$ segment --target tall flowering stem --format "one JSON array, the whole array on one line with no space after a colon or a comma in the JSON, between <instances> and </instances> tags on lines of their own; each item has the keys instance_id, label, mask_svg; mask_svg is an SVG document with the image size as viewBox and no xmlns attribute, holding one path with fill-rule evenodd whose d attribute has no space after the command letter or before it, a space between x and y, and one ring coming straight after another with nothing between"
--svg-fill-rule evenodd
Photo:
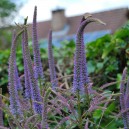
<instances>
[{"instance_id":1,"label":"tall flowering stem","mask_svg":"<svg viewBox=\"0 0 129 129\"><path fill-rule=\"evenodd\" d=\"M32 29L33 36L32 34L33 38L33 47L34 61L34 66L35 76L36 78L40 78L43 79L43 69L41 61L40 52L38 41L37 30L37 25L36 21L37 17L37 8L35 5L33 20L33 31Z\"/></svg>"},{"instance_id":2,"label":"tall flowering stem","mask_svg":"<svg viewBox=\"0 0 129 129\"><path fill-rule=\"evenodd\" d=\"M42 116L41 127L44 129L44 128L48 128L47 117L47 110L48 102L48 98L51 92L51 89L49 87L45 93L43 100L43 111Z\"/></svg>"},{"instance_id":3,"label":"tall flowering stem","mask_svg":"<svg viewBox=\"0 0 129 129\"><path fill-rule=\"evenodd\" d=\"M83 127L82 124L82 112L80 104L81 103L80 92L83 93L84 93L85 89L85 85L89 83L88 76L86 61L85 49L83 35L84 30L86 26L87 25L92 22L94 22L98 21L102 23L100 20L92 18L88 19L88 17L84 18L83 16L83 20L82 18L81 23L77 32L76 39L76 49L74 59L74 70L73 87L73 91L77 93L77 99L78 103L77 104L78 110L78 114L79 128L81 129ZM87 96L88 96L88 88L86 91ZM88 97L86 97L86 98L90 98Z\"/></svg>"},{"instance_id":4,"label":"tall flowering stem","mask_svg":"<svg viewBox=\"0 0 129 129\"><path fill-rule=\"evenodd\" d=\"M2 108L3 106L2 101L2 97L1 95L0 97L0 109L1 107L0 112L0 126L3 126L3 113ZM2 95L2 88L0 88L0 94Z\"/></svg>"},{"instance_id":5,"label":"tall flowering stem","mask_svg":"<svg viewBox=\"0 0 129 129\"><path fill-rule=\"evenodd\" d=\"M128 94L126 90L129 88L125 84L126 76L127 72L127 68L125 68L122 75L122 80L120 86L120 94L121 92L120 99L120 103L121 111L123 111L127 109L128 107L129 109L128 105L129 97L127 97L129 94L129 92ZM129 112L126 112L122 113L122 114L124 125L124 127L125 129L129 129ZM128 98L128 102L127 100Z\"/></svg>"},{"instance_id":6,"label":"tall flowering stem","mask_svg":"<svg viewBox=\"0 0 129 129\"><path fill-rule=\"evenodd\" d=\"M19 75L18 74L18 69L16 63L16 58L14 64L15 69L16 81L17 90L20 91L22 91L23 88L21 84Z\"/></svg>"},{"instance_id":7,"label":"tall flowering stem","mask_svg":"<svg viewBox=\"0 0 129 129\"><path fill-rule=\"evenodd\" d=\"M88 74L87 64L86 57L85 47L84 40L84 35L83 37L84 30L83 30L80 35L81 35L81 43L80 41L81 45L81 55L82 59L81 57L82 61L81 60L82 64L82 77L84 85L88 85L89 81ZM83 21L88 20L86 19L92 16L89 14L85 14L85 16L83 16L82 20L81 18L81 22L80 25Z\"/></svg>"},{"instance_id":8,"label":"tall flowering stem","mask_svg":"<svg viewBox=\"0 0 129 129\"><path fill-rule=\"evenodd\" d=\"M84 87L85 81L87 84L88 80L85 80L89 78L87 78L86 67L87 67L86 64L86 59L83 62L82 59L86 58L85 56L84 48L81 48L85 46L83 45L82 44L82 39L83 41L82 35L84 30L86 26L87 25L92 22L97 22L95 21L102 23L100 20L93 18L89 18L91 19L87 19L83 21L82 20L81 26L80 24L79 28L77 32L76 39L76 49L74 59L74 73L73 84L73 88L74 92L79 91L84 92ZM84 72L82 71L85 70Z\"/></svg>"},{"instance_id":9,"label":"tall flowering stem","mask_svg":"<svg viewBox=\"0 0 129 129\"><path fill-rule=\"evenodd\" d=\"M82 56L81 60L82 59L81 63L82 67L81 65L82 71L82 79L84 86L85 93L86 97L86 103L88 106L89 108L90 102L89 94L88 87L89 83L88 72L87 66L86 55L85 49L84 38L84 34L83 36L84 31L84 29L80 35L81 35L81 58ZM89 14L86 14L82 17L80 25L83 21L88 20L86 19L90 17L93 15Z\"/></svg>"},{"instance_id":10,"label":"tall flowering stem","mask_svg":"<svg viewBox=\"0 0 129 129\"><path fill-rule=\"evenodd\" d=\"M8 74L9 80L9 86L10 102L10 109L13 115L16 116L21 116L22 113L21 112L20 103L18 98L17 83L16 67L15 65L16 57L16 48L17 40L19 36L24 31L22 30L15 36L13 36L11 51L9 61L9 76Z\"/></svg>"},{"instance_id":11,"label":"tall flowering stem","mask_svg":"<svg viewBox=\"0 0 129 129\"><path fill-rule=\"evenodd\" d=\"M58 81L56 79L56 74L54 60L52 49L52 31L50 30L48 38L48 60L49 64L50 76L52 87L54 90L57 86L58 88Z\"/></svg>"},{"instance_id":12,"label":"tall flowering stem","mask_svg":"<svg viewBox=\"0 0 129 129\"><path fill-rule=\"evenodd\" d=\"M26 62L28 65L28 71L32 87L31 88L31 93L32 97L33 107L35 113L42 114L42 105L38 103L42 102L42 101L39 88L38 85L36 77L35 79L35 74L33 69L32 62L30 55L29 49L28 46L28 36L26 26L24 29L24 34L23 32L24 36L24 46L25 50Z\"/></svg>"},{"instance_id":13,"label":"tall flowering stem","mask_svg":"<svg viewBox=\"0 0 129 129\"><path fill-rule=\"evenodd\" d=\"M23 32L22 37L22 49L23 57L24 67L24 71L25 85L25 97L31 99L31 94L32 82L31 82L28 69L27 58L25 54L25 44L28 46L28 42L25 43L25 39L24 35L25 36Z\"/></svg>"},{"instance_id":14,"label":"tall flowering stem","mask_svg":"<svg viewBox=\"0 0 129 129\"><path fill-rule=\"evenodd\" d=\"M21 91L23 89L21 84L19 75L18 74L18 70L16 62L16 57L15 55L14 64L15 71L16 79L16 87L18 91ZM14 31L12 39L12 43L16 35L15 29Z\"/></svg>"}]
</instances>

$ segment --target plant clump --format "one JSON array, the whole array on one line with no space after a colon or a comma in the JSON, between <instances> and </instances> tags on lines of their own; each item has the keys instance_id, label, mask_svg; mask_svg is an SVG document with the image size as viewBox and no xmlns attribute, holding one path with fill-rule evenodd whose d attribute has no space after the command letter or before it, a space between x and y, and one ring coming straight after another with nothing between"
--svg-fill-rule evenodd
<instances>
[{"instance_id":1,"label":"plant clump","mask_svg":"<svg viewBox=\"0 0 129 129\"><path fill-rule=\"evenodd\" d=\"M129 97L128 93L129 89L128 82L125 87L126 77L126 69L124 70L121 83L120 94L115 94L112 92L105 91L105 87L113 84L106 84L98 89L95 88L88 75L88 70L86 57L85 48L83 37L84 30L87 25L93 22L104 23L98 19L94 18L89 14L84 15L80 23L76 36L76 48L74 56L73 85L68 88L62 88L59 82L58 83L59 78L57 77L53 53L52 48L52 31L50 30L48 38L48 58L50 77L50 82L47 82L44 75L40 54L40 50L38 42L37 25L36 19L37 15L37 6L34 10L32 35L33 47L33 54L34 60L32 60L28 43L27 17L25 20L23 25L19 25L19 32L14 31L10 56L9 60L8 79L9 83L8 87L10 96L9 99L10 105L9 107L3 103L0 97L0 108L8 114L8 118L9 128L4 127L3 122L3 116L1 111L0 114L0 128L5 129L12 129L16 128L21 129L85 129L107 129L112 121L108 121L106 125L103 125L104 120L102 119L105 117L104 112L109 113L108 108L114 101L120 95L120 104L121 110L118 115L114 113L113 116L111 113L111 120L117 120L122 115L123 120L125 129L129 129L129 114L128 110L129 104L128 105ZM20 77L19 76L18 70L16 62L16 48L20 37L22 38L22 42L21 42L23 58L24 70L24 75ZM95 114L99 111L101 115L100 119L95 118ZM23 79L24 80L24 84L20 81ZM113 118L114 114L116 116Z\"/></svg>"}]
</instances>

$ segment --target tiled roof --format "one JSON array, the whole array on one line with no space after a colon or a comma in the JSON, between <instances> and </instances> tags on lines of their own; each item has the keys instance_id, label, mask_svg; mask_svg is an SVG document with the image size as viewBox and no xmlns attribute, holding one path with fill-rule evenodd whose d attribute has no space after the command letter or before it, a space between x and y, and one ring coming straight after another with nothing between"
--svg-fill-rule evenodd
<instances>
[{"instance_id":1,"label":"tiled roof","mask_svg":"<svg viewBox=\"0 0 129 129\"><path fill-rule=\"evenodd\" d=\"M113 33L116 29L120 27L124 24L125 24L129 17L127 16L129 16L129 12L128 8L122 8L118 9L112 10L96 13L94 13L91 15L95 18L97 18L101 20L106 23L106 26L95 23L93 23L87 26L88 27L84 30L87 32L90 32L104 30L111 30L111 33ZM37 25L38 29L37 28L38 32L38 36L40 40L41 39L47 38L49 30L50 28L51 30L51 20L48 21L40 22L39 21ZM69 26L69 30L67 34L67 35L71 35L75 34L79 25L80 21L80 20L82 17L82 15L78 16L70 17L67 18L67 22ZM30 24L28 30L29 28L29 33L31 34L29 34L31 37L32 28L32 24Z\"/></svg>"}]
</instances>

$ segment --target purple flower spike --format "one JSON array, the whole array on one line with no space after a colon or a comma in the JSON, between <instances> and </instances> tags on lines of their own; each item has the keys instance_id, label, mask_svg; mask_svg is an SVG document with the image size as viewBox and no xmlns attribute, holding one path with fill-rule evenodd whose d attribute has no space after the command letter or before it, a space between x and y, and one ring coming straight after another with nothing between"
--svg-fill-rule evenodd
<instances>
[{"instance_id":1,"label":"purple flower spike","mask_svg":"<svg viewBox=\"0 0 129 129\"><path fill-rule=\"evenodd\" d=\"M88 74L87 65L86 56L85 47L84 40L83 36L84 30L83 30L80 35L81 35L81 52L82 56L81 54L82 58L82 77L84 85L88 84L89 82ZM83 21L87 20L87 18L91 17L91 14L87 14L89 13L85 14L85 16L83 16L82 20L81 18L81 22L80 25Z\"/></svg>"},{"instance_id":2,"label":"purple flower spike","mask_svg":"<svg viewBox=\"0 0 129 129\"><path fill-rule=\"evenodd\" d=\"M21 86L20 78L18 74L18 69L17 68L16 61L15 59L14 65L15 69L16 81L17 90L20 91L24 90L23 89L22 84Z\"/></svg>"},{"instance_id":3,"label":"purple flower spike","mask_svg":"<svg viewBox=\"0 0 129 129\"><path fill-rule=\"evenodd\" d=\"M17 77L15 70L16 71L15 63L16 61L16 41L18 37L17 35L15 36L13 36L11 51L9 61L9 76L8 74L9 80L9 85L10 101L10 109L13 115L15 116L19 116L20 114L20 117L22 113L21 112L20 103L18 98L17 85L17 80L18 82Z\"/></svg>"},{"instance_id":4,"label":"purple flower spike","mask_svg":"<svg viewBox=\"0 0 129 129\"><path fill-rule=\"evenodd\" d=\"M3 123L3 111L1 110L3 107L2 101L2 97L1 95L0 97L0 109L1 107L0 112L0 126L1 126L5 125ZM0 88L0 94L2 95L2 88Z\"/></svg>"},{"instance_id":5,"label":"purple flower spike","mask_svg":"<svg viewBox=\"0 0 129 129\"><path fill-rule=\"evenodd\" d=\"M82 34L82 38L81 41L82 39L81 46L81 50L82 54L81 52L82 56L82 76L84 85L89 83L88 73L87 66L86 56L85 49L84 41L83 36L83 32Z\"/></svg>"},{"instance_id":6,"label":"purple flower spike","mask_svg":"<svg viewBox=\"0 0 129 129\"><path fill-rule=\"evenodd\" d=\"M36 21L37 17L37 8L35 5L33 20L33 31L32 29L33 36L33 47L34 61L34 65L35 77L38 78L42 78L43 80L43 70L41 61L40 52L38 41L37 30L37 25Z\"/></svg>"},{"instance_id":7,"label":"purple flower spike","mask_svg":"<svg viewBox=\"0 0 129 129\"><path fill-rule=\"evenodd\" d=\"M15 71L16 77L16 86L18 91L21 91L23 89L21 84L19 75L18 74L18 69L16 63L16 57L15 55L14 64ZM12 43L16 35L15 29L14 32L12 39Z\"/></svg>"},{"instance_id":8,"label":"purple flower spike","mask_svg":"<svg viewBox=\"0 0 129 129\"><path fill-rule=\"evenodd\" d=\"M30 78L28 69L27 60L25 53L25 45L24 40L25 42L24 35L23 33L22 35L22 49L23 57L24 67L24 71L25 85L25 97L30 99L31 97L31 88L32 86ZM27 45L27 42L26 43Z\"/></svg>"},{"instance_id":9,"label":"purple flower spike","mask_svg":"<svg viewBox=\"0 0 129 129\"><path fill-rule=\"evenodd\" d=\"M120 97L120 101L121 111L123 111L127 109L128 107L127 108L127 103L126 102L128 101L124 101L127 99L125 99L127 95L126 94L125 88L126 90L125 81L127 72L127 68L125 68L122 75L122 80L120 86L120 93L121 93ZM127 129L129 128L129 112L126 112L122 113L122 115L124 124L124 128Z\"/></svg>"},{"instance_id":10,"label":"purple flower spike","mask_svg":"<svg viewBox=\"0 0 129 129\"><path fill-rule=\"evenodd\" d=\"M74 71L73 86L73 90L74 92L79 91L84 92L84 84L87 84L89 82L88 77L86 62L85 52L84 48L83 35L82 37L85 26L91 22L95 22L97 21L102 22L97 19L93 19L95 18L87 19L88 18L84 19L86 20L82 19L81 23L82 22L78 30L76 38L76 49L74 59Z\"/></svg>"},{"instance_id":11,"label":"purple flower spike","mask_svg":"<svg viewBox=\"0 0 129 129\"><path fill-rule=\"evenodd\" d=\"M125 102L128 109L129 107L129 77L126 85L125 94Z\"/></svg>"},{"instance_id":12,"label":"purple flower spike","mask_svg":"<svg viewBox=\"0 0 129 129\"><path fill-rule=\"evenodd\" d=\"M58 81L56 79L56 74L54 60L52 49L52 31L50 30L48 38L48 60L49 64L50 76L52 87L53 89L57 87L58 87Z\"/></svg>"},{"instance_id":13,"label":"purple flower spike","mask_svg":"<svg viewBox=\"0 0 129 129\"><path fill-rule=\"evenodd\" d=\"M42 105L39 103L42 102L42 97L41 99L40 91L38 86L37 79L35 77L33 68L32 63L32 62L29 51L28 44L28 36L27 31L25 28L24 35L24 47L26 60L27 66L28 71L32 87L31 88L31 93L33 105L34 112L37 114L42 114Z\"/></svg>"}]
</instances>

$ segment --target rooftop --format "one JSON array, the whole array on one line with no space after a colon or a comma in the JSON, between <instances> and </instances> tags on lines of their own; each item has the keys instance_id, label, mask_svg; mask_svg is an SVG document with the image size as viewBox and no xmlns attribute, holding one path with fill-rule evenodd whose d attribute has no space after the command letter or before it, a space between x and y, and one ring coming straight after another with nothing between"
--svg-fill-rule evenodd
<instances>
[{"instance_id":1,"label":"rooftop","mask_svg":"<svg viewBox=\"0 0 129 129\"><path fill-rule=\"evenodd\" d=\"M92 16L101 20L106 23L106 26L100 24L94 23L90 24L86 27L84 37L89 37L89 39L87 39L87 41L91 41L96 38L101 37L106 34L109 33L114 33L114 31L122 26L126 23L129 18L129 12L128 8L121 8L119 9L112 10L101 12L93 13ZM79 15L79 16L70 17L66 17L67 21L67 23L62 30L56 31L53 32L53 37L57 36L58 37L54 39L56 45L57 40L60 41L64 39L70 39L75 38L75 35L77 31L78 27L80 23L80 21L83 15ZM43 39L47 39L49 30L52 28L52 23L51 25L52 20L47 21L39 22L37 24L38 36L40 40ZM29 34L31 37L32 28L32 24L30 24L28 30L29 28ZM63 10L59 10L59 12L61 11ZM53 12L56 13L56 11ZM58 10L57 11L58 13ZM90 34L90 37L89 36Z\"/></svg>"}]
</instances>

